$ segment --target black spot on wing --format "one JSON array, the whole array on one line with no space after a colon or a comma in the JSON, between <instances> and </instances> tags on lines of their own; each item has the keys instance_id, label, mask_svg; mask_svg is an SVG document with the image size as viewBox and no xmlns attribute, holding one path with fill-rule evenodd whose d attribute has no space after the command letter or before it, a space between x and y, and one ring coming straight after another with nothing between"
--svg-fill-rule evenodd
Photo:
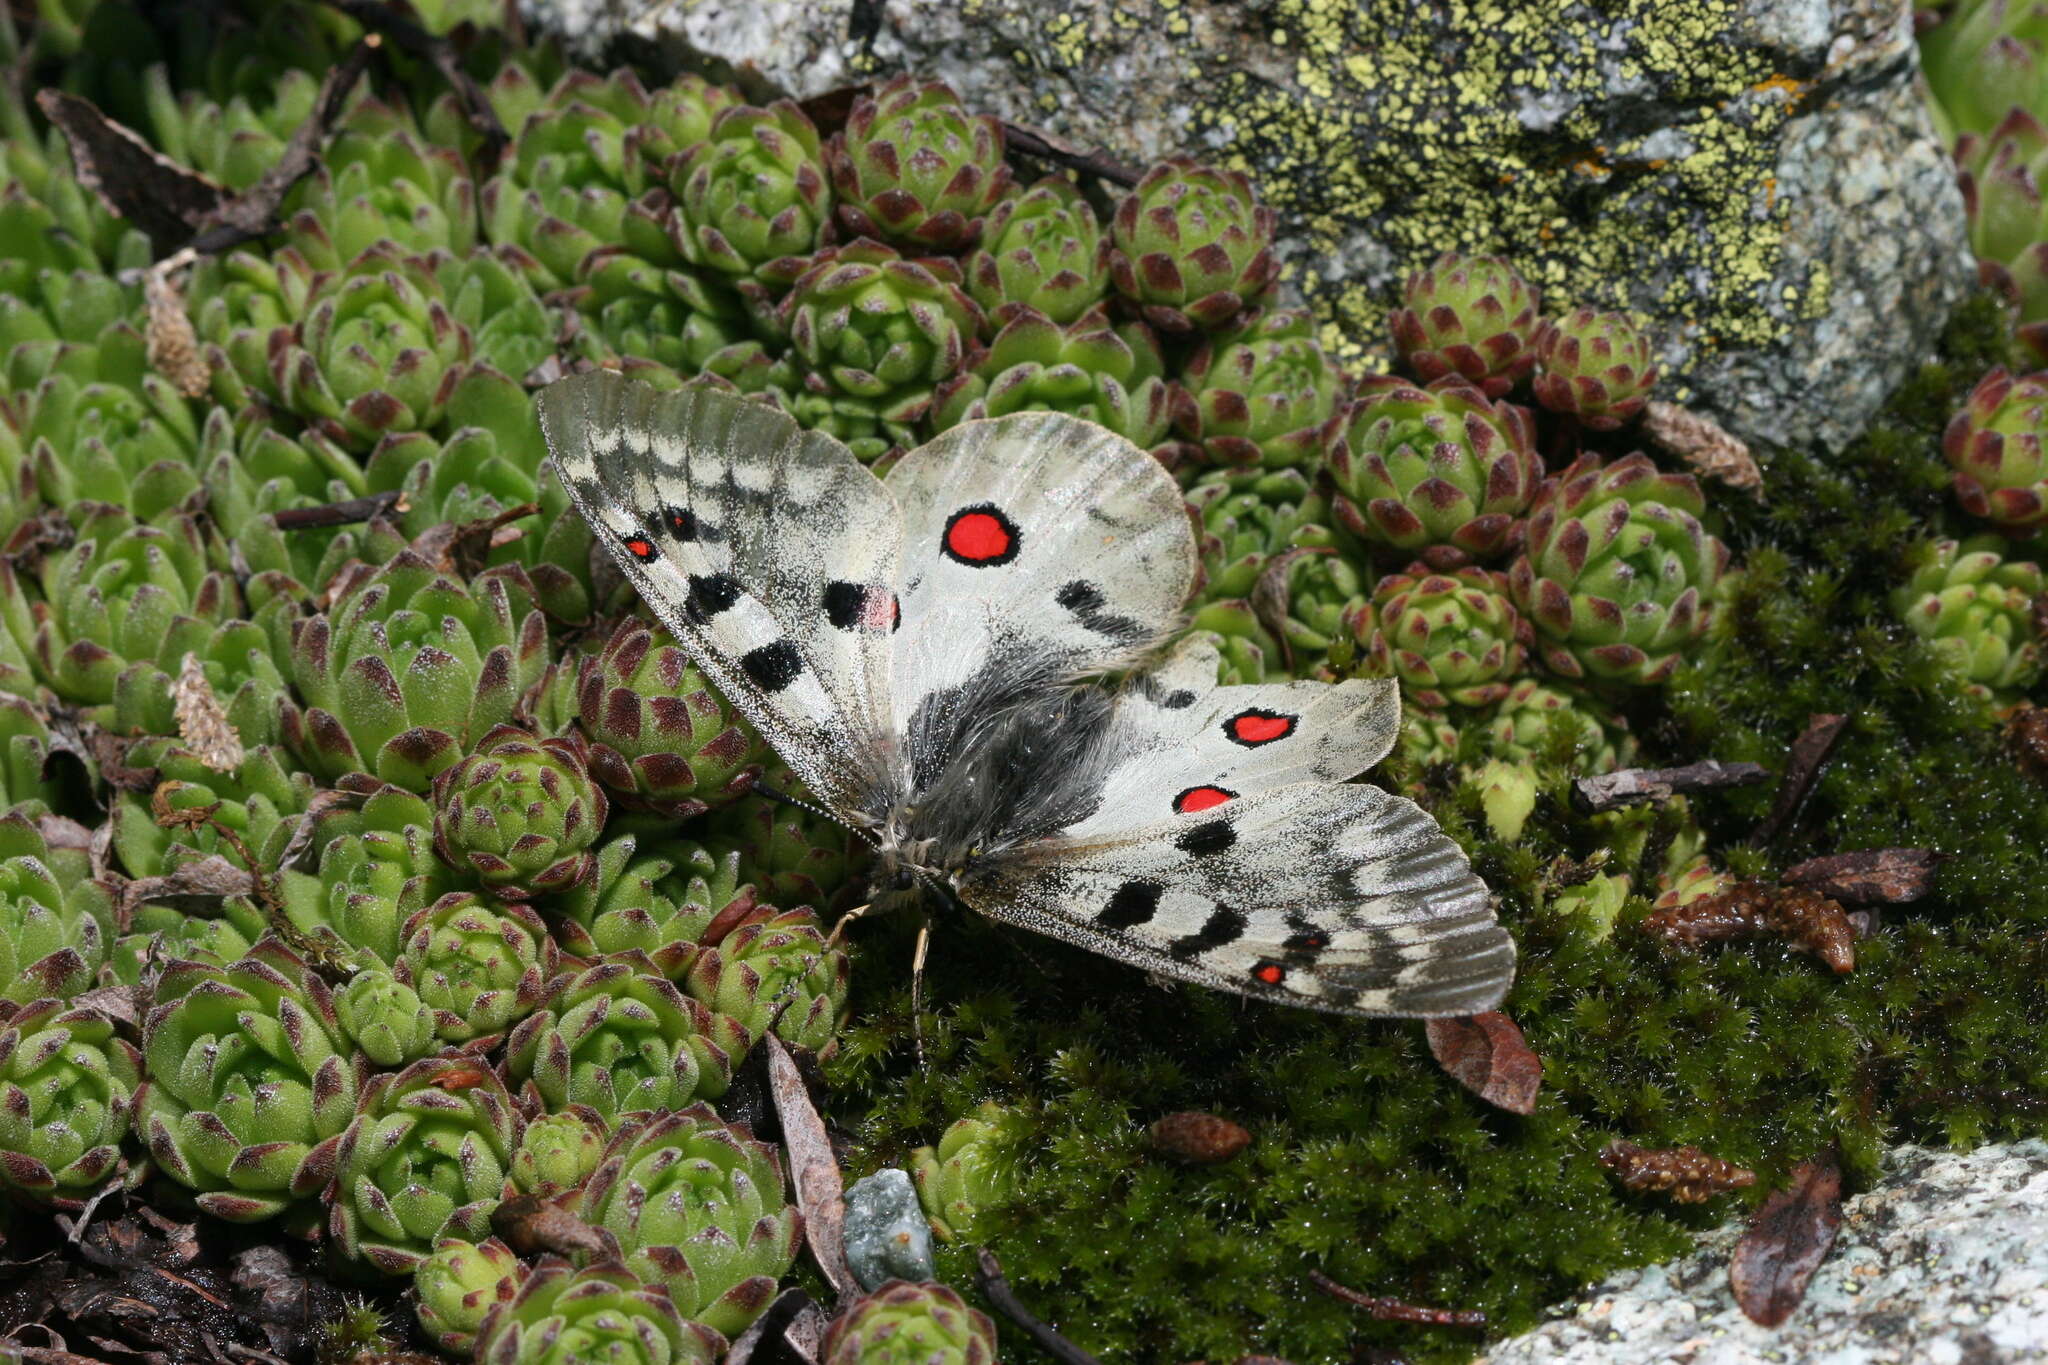
<instances>
[{"instance_id":1,"label":"black spot on wing","mask_svg":"<svg viewBox=\"0 0 2048 1365\"><path fill-rule=\"evenodd\" d=\"M1107 612L1103 609L1106 599L1100 587L1093 583L1077 579L1067 583L1058 590L1055 597L1057 604L1071 612L1079 623L1093 632L1119 642L1132 643L1148 638L1152 630L1131 618Z\"/></svg>"},{"instance_id":2,"label":"black spot on wing","mask_svg":"<svg viewBox=\"0 0 2048 1365\"><path fill-rule=\"evenodd\" d=\"M672 537L679 542L693 542L699 539L699 525L695 513L688 509L670 506L663 509L662 518Z\"/></svg>"},{"instance_id":3,"label":"black spot on wing","mask_svg":"<svg viewBox=\"0 0 2048 1365\"><path fill-rule=\"evenodd\" d=\"M849 630L857 628L861 622L867 599L867 590L864 585L836 580L828 583L823 590L823 602L830 624L838 629Z\"/></svg>"},{"instance_id":4,"label":"black spot on wing","mask_svg":"<svg viewBox=\"0 0 2048 1365\"><path fill-rule=\"evenodd\" d=\"M1237 834L1228 820L1216 819L1192 826L1176 839L1176 846L1193 856L1203 857L1226 852L1236 844Z\"/></svg>"},{"instance_id":5,"label":"black spot on wing","mask_svg":"<svg viewBox=\"0 0 2048 1365\"><path fill-rule=\"evenodd\" d=\"M1184 709L1197 701L1197 694L1187 689L1178 689L1161 698L1158 704L1164 709Z\"/></svg>"},{"instance_id":6,"label":"black spot on wing","mask_svg":"<svg viewBox=\"0 0 2048 1365\"><path fill-rule=\"evenodd\" d=\"M1169 953L1180 960L1195 957L1205 952L1230 945L1243 936L1247 923L1246 916L1234 907L1218 904L1198 932L1175 939L1168 947Z\"/></svg>"},{"instance_id":7,"label":"black spot on wing","mask_svg":"<svg viewBox=\"0 0 2048 1365\"><path fill-rule=\"evenodd\" d=\"M708 619L730 609L742 595L741 585L729 575L718 573L707 575L689 575L690 604L696 614L695 619Z\"/></svg>"},{"instance_id":8,"label":"black spot on wing","mask_svg":"<svg viewBox=\"0 0 2048 1365\"><path fill-rule=\"evenodd\" d=\"M1128 929L1148 922L1156 913L1164 888L1160 883L1143 881L1129 881L1119 887L1096 917L1097 922L1107 929Z\"/></svg>"},{"instance_id":9,"label":"black spot on wing","mask_svg":"<svg viewBox=\"0 0 2048 1365\"><path fill-rule=\"evenodd\" d=\"M802 672L803 666L800 654L790 641L783 639L758 647L742 656L739 661L741 669L755 685L765 692L777 693L791 685Z\"/></svg>"}]
</instances>

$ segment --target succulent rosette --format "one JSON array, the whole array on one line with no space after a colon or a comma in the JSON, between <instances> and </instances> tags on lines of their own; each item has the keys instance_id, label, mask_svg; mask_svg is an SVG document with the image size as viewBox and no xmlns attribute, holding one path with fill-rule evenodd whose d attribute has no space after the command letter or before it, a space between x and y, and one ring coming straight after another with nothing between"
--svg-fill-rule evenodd
<instances>
[{"instance_id":1,"label":"succulent rosette","mask_svg":"<svg viewBox=\"0 0 2048 1365\"><path fill-rule=\"evenodd\" d=\"M862 238L820 251L783 301L780 315L803 376L803 389L792 397L792 412L804 426L825 430L847 443L861 459L873 461L894 446L916 444L914 426L932 406L937 386L961 370L979 323L979 310L959 286L957 268L943 258L912 260L877 242Z\"/></svg>"},{"instance_id":2,"label":"succulent rosette","mask_svg":"<svg viewBox=\"0 0 2048 1365\"><path fill-rule=\"evenodd\" d=\"M1398 751L1404 759L1424 767L1431 767L1455 761L1462 742L1462 734L1448 713L1415 706L1404 706L1403 725Z\"/></svg>"},{"instance_id":3,"label":"succulent rosette","mask_svg":"<svg viewBox=\"0 0 2048 1365\"><path fill-rule=\"evenodd\" d=\"M576 677L576 702L581 731L589 740L588 770L625 807L682 819L728 803L747 793L760 772L765 748L747 722L716 692L667 631L630 618L620 624L598 654L582 657Z\"/></svg>"},{"instance_id":4,"label":"succulent rosette","mask_svg":"<svg viewBox=\"0 0 2048 1365\"><path fill-rule=\"evenodd\" d=\"M935 1147L920 1147L913 1156L911 1166L920 1201L937 1237L946 1242L982 1240L987 1216L1016 1198L1019 1180L1017 1144L1020 1129L1017 1116L989 1100L971 1114L950 1124Z\"/></svg>"},{"instance_id":5,"label":"succulent rosette","mask_svg":"<svg viewBox=\"0 0 2048 1365\"><path fill-rule=\"evenodd\" d=\"M371 781L347 784L360 804L351 809L329 810L319 817L314 837L319 853L315 873L286 868L282 874L285 909L294 922L309 929L326 928L339 944L368 952L388 967L399 961L407 921L456 887L457 875L439 860L432 847L433 810L424 799L404 789Z\"/></svg>"},{"instance_id":6,"label":"succulent rosette","mask_svg":"<svg viewBox=\"0 0 2048 1365\"><path fill-rule=\"evenodd\" d=\"M1963 197L1971 246L1977 257L1979 280L2015 307L2018 338L2037 361L2048 358L2048 209L2041 192L2042 177L2048 173L2048 128L2031 108L2011 107L1994 128L1963 133L1956 141L1957 178Z\"/></svg>"},{"instance_id":7,"label":"succulent rosette","mask_svg":"<svg viewBox=\"0 0 2048 1365\"><path fill-rule=\"evenodd\" d=\"M54 804L65 805L66 796L61 764L53 765L53 736L44 713L27 699L0 691L0 809L26 808L24 813L32 817L44 813ZM0 680L4 680L5 667L0 665Z\"/></svg>"},{"instance_id":8,"label":"succulent rosette","mask_svg":"<svg viewBox=\"0 0 2048 1365\"><path fill-rule=\"evenodd\" d=\"M1290 549L1331 544L1328 504L1300 469L1285 467L1278 469L1219 470L1205 473L1188 488L1188 504L1201 522L1200 549L1203 577L1197 600L1248 599L1271 558Z\"/></svg>"},{"instance_id":9,"label":"succulent rosette","mask_svg":"<svg viewBox=\"0 0 2048 1365\"><path fill-rule=\"evenodd\" d=\"M1495 403L1461 378L1442 378L1423 388L1390 376L1365 379L1341 421L1327 461L1338 525L1370 544L1446 569L1495 558L1513 547L1520 519L1535 495L1543 475L1527 412L1514 404Z\"/></svg>"},{"instance_id":10,"label":"succulent rosette","mask_svg":"<svg viewBox=\"0 0 2048 1365\"><path fill-rule=\"evenodd\" d=\"M537 681L547 662L546 625L523 573L509 567L488 570L466 585L408 549L378 569L364 570L329 588L335 603L326 612L291 624L292 676L305 707L286 701L281 716L286 743L315 774L331 778L362 771L416 791L425 791L436 774L453 764L492 728L511 719L521 693Z\"/></svg>"},{"instance_id":11,"label":"succulent rosette","mask_svg":"<svg viewBox=\"0 0 2048 1365\"><path fill-rule=\"evenodd\" d=\"M413 915L402 930L400 955L393 965L396 978L413 989L434 1015L436 1033L445 1042L482 1048L542 1004L553 988L558 952L538 914L522 902L492 904L469 892L452 892Z\"/></svg>"},{"instance_id":12,"label":"succulent rosette","mask_svg":"<svg viewBox=\"0 0 2048 1365\"><path fill-rule=\"evenodd\" d=\"M1404 283L1402 303L1389 314L1389 329L1404 367L1423 384L1456 374L1496 400L1506 395L1533 370L1536 360L1533 346L1539 326L1537 293L1504 258L1445 252L1429 267L1411 274Z\"/></svg>"},{"instance_id":13,"label":"succulent rosette","mask_svg":"<svg viewBox=\"0 0 2048 1365\"><path fill-rule=\"evenodd\" d=\"M1987 536L1963 542L1940 540L1907 582L1894 591L1891 602L1900 619L1971 688L2004 703L2041 679L2043 643L2036 627L2036 603L2048 589L2048 579L2034 562L2007 557L1996 538Z\"/></svg>"},{"instance_id":14,"label":"succulent rosette","mask_svg":"<svg viewBox=\"0 0 2048 1365\"><path fill-rule=\"evenodd\" d=\"M521 1282L514 1298L490 1311L475 1335L474 1358L481 1365L577 1365L597 1361L608 1365L711 1365L726 1354L726 1338L705 1323L685 1320L668 1294L620 1266L604 1264L578 1269L559 1257L543 1256Z\"/></svg>"},{"instance_id":15,"label":"succulent rosette","mask_svg":"<svg viewBox=\"0 0 2048 1365\"><path fill-rule=\"evenodd\" d=\"M1617 312L1601 313L1584 306L1563 317L1543 320L1533 344L1537 368L1531 385L1538 402L1551 411L1576 417L1587 428L1598 431L1616 430L1641 413L1659 375L1649 335L1629 315Z\"/></svg>"},{"instance_id":16,"label":"succulent rosette","mask_svg":"<svg viewBox=\"0 0 2048 1365\"><path fill-rule=\"evenodd\" d=\"M1017 310L986 347L977 350L968 358L968 368L941 386L931 422L940 431L963 422L1029 410L1061 411L1093 421L1164 457L1174 451L1165 438L1172 419L1173 386L1166 380L1164 360L1150 329L1138 322L1112 324L1104 310L1091 310L1064 327L1033 311Z\"/></svg>"},{"instance_id":17,"label":"succulent rosette","mask_svg":"<svg viewBox=\"0 0 2048 1365\"><path fill-rule=\"evenodd\" d=\"M675 229L683 255L698 268L715 272L741 287L756 286L765 294L788 286L802 273L807 259L827 238L833 201L816 126L794 103L781 99L766 107L736 106L721 110L705 137L685 154L674 191L677 204Z\"/></svg>"},{"instance_id":18,"label":"succulent rosette","mask_svg":"<svg viewBox=\"0 0 2048 1365\"><path fill-rule=\"evenodd\" d=\"M611 1125L628 1115L671 1111L726 1093L734 1067L753 1041L745 1025L686 996L642 954L630 953L598 963L569 980L544 1007L522 1021L507 1040L504 1070L513 1084L525 1083L550 1112L570 1104L583 1106Z\"/></svg>"},{"instance_id":19,"label":"succulent rosette","mask_svg":"<svg viewBox=\"0 0 2048 1365\"><path fill-rule=\"evenodd\" d=\"M469 1057L434 1057L373 1077L362 1095L359 1111L332 1154L333 1183L327 1190L329 1235L344 1255L389 1275L411 1274L444 1238L482 1241L490 1234L490 1216L505 1195L507 1171L523 1125L512 1099L489 1068Z\"/></svg>"},{"instance_id":20,"label":"succulent rosette","mask_svg":"<svg viewBox=\"0 0 2048 1365\"><path fill-rule=\"evenodd\" d=\"M1958 500L1969 514L1989 520L2009 533L2022 534L2048 526L2048 370L2016 377L2002 367L1991 370L1974 386L1962 410L1952 418L1943 436L1943 453L1955 471L1954 486Z\"/></svg>"},{"instance_id":21,"label":"succulent rosette","mask_svg":"<svg viewBox=\"0 0 2048 1365\"><path fill-rule=\"evenodd\" d=\"M823 926L814 912L798 909L748 920L696 955L684 981L689 994L720 1016L734 1020L756 1037L772 1028L785 1041L828 1056L836 1047L836 1034L845 1014L851 972L844 949L827 945Z\"/></svg>"},{"instance_id":22,"label":"succulent rosette","mask_svg":"<svg viewBox=\"0 0 2048 1365\"><path fill-rule=\"evenodd\" d=\"M751 885L759 899L775 906L811 906L822 911L832 905L855 871L864 846L843 826L820 815L755 795L735 803L707 819L701 836L716 847L737 851L736 885ZM803 787L786 768L778 765L767 770L765 780L775 791L803 799Z\"/></svg>"},{"instance_id":23,"label":"succulent rosette","mask_svg":"<svg viewBox=\"0 0 2048 1365\"><path fill-rule=\"evenodd\" d=\"M956 251L972 245L981 235L984 220L1010 188L1011 173L1005 161L1002 125L991 115L968 115L951 88L941 82L923 82L905 74L890 79L873 93L855 100L844 130L832 137L825 149L842 224L851 236L874 238L919 251Z\"/></svg>"},{"instance_id":24,"label":"succulent rosette","mask_svg":"<svg viewBox=\"0 0 2048 1365\"><path fill-rule=\"evenodd\" d=\"M1342 378L1316 338L1309 314L1302 310L1260 310L1234 329L1206 339L1182 374L1175 421L1185 436L1198 447L1205 462L1223 466L1315 467L1335 435L1334 420L1342 395Z\"/></svg>"},{"instance_id":25,"label":"succulent rosette","mask_svg":"<svg viewBox=\"0 0 2048 1365\"><path fill-rule=\"evenodd\" d=\"M519 1192L547 1199L580 1189L602 1160L609 1131L604 1121L593 1111L579 1105L569 1105L532 1119L526 1126L520 1145L514 1152L510 1169L511 1182Z\"/></svg>"},{"instance_id":26,"label":"succulent rosette","mask_svg":"<svg viewBox=\"0 0 2048 1365\"><path fill-rule=\"evenodd\" d=\"M987 222L981 243L965 260L963 268L969 292L984 311L987 325L999 329L1027 309L1060 325L1070 324L1102 303L1109 290L1108 241L1089 203L1072 181L1060 176L1046 176L1024 193L999 202Z\"/></svg>"},{"instance_id":27,"label":"succulent rosette","mask_svg":"<svg viewBox=\"0 0 2048 1365\"><path fill-rule=\"evenodd\" d=\"M1174 157L1152 166L1118 205L1111 220L1110 272L1116 291L1153 326L1167 333L1186 333L1221 328L1264 298L1278 275L1272 247L1275 228L1274 211L1258 199L1247 177L1240 172L1216 170L1187 157Z\"/></svg>"},{"instance_id":28,"label":"succulent rosette","mask_svg":"<svg viewBox=\"0 0 2048 1365\"><path fill-rule=\"evenodd\" d=\"M124 505L146 522L181 504L199 488L200 421L184 398L162 377L145 373L134 386L116 382L86 382L56 371L22 396L20 432L0 437L0 445L19 445L17 477L46 504L65 511L119 489Z\"/></svg>"},{"instance_id":29,"label":"succulent rosette","mask_svg":"<svg viewBox=\"0 0 2048 1365\"><path fill-rule=\"evenodd\" d=\"M968 1306L953 1289L940 1283L890 1280L831 1321L820 1349L820 1365L996 1365L996 1334L989 1316Z\"/></svg>"},{"instance_id":30,"label":"succulent rosette","mask_svg":"<svg viewBox=\"0 0 2048 1365\"><path fill-rule=\"evenodd\" d=\"M123 762L134 770L154 770L158 782L148 794L123 790L111 815L113 847L130 877L158 876L205 857L219 855L238 867L247 865L243 850L262 868L274 865L294 827L288 818L307 809L314 796L314 784L306 774L288 771L276 750L264 747L246 751L232 768L221 770L175 740L152 735L129 747Z\"/></svg>"},{"instance_id":31,"label":"succulent rosette","mask_svg":"<svg viewBox=\"0 0 2048 1365\"><path fill-rule=\"evenodd\" d=\"M591 881L560 898L555 907L563 916L555 931L567 951L587 959L630 952L644 953L664 976L680 980L699 952L699 940L708 935L721 936L736 925L757 917L758 901L755 888L739 881L741 852L725 848L717 857L698 843L653 844L641 852L636 836L627 832L607 842L599 851L598 871Z\"/></svg>"},{"instance_id":32,"label":"succulent rosette","mask_svg":"<svg viewBox=\"0 0 2048 1365\"><path fill-rule=\"evenodd\" d=\"M496 1237L474 1242L457 1236L440 1239L428 1256L417 1264L413 1273L417 1315L422 1332L445 1353L468 1359L474 1346L477 1330L494 1307L512 1300L527 1272L516 1255Z\"/></svg>"},{"instance_id":33,"label":"succulent rosette","mask_svg":"<svg viewBox=\"0 0 2048 1365\"><path fill-rule=\"evenodd\" d=\"M793 1264L800 1242L801 1216L786 1201L783 1173L774 1149L754 1139L745 1128L723 1122L707 1105L699 1104L621 1127L585 1191L581 1209L584 1218L615 1236L629 1269L666 1289L680 1312L731 1337L743 1330L773 1301L778 1280Z\"/></svg>"},{"instance_id":34,"label":"succulent rosette","mask_svg":"<svg viewBox=\"0 0 2048 1365\"><path fill-rule=\"evenodd\" d=\"M1368 610L1369 579L1357 565L1333 547L1312 544L1280 551L1264 568L1249 604L1258 621L1273 634L1281 660L1292 673L1306 674L1325 658L1333 643L1353 634L1358 617ZM1218 618L1222 613L1213 609L1197 618L1204 623Z\"/></svg>"},{"instance_id":35,"label":"succulent rosette","mask_svg":"<svg viewBox=\"0 0 2048 1365\"><path fill-rule=\"evenodd\" d=\"M1477 708L1506 698L1512 681L1520 672L1531 633L1510 601L1505 574L1471 567L1440 574L1418 566L1407 573L1387 575L1375 586L1371 604L1372 630L1365 644L1374 669L1399 678L1405 695L1421 707L1439 711L1452 704Z\"/></svg>"},{"instance_id":36,"label":"succulent rosette","mask_svg":"<svg viewBox=\"0 0 2048 1365\"><path fill-rule=\"evenodd\" d=\"M1646 456L1635 453L1608 466L1590 454L1546 481L1531 512L1525 551L1513 564L1508 577L1515 604L1536 628L1542 660L1560 676L1652 686L1668 680L1709 625L1713 592L1728 564L1728 551L1700 522L1706 500L1692 476L1659 472Z\"/></svg>"},{"instance_id":37,"label":"succulent rosette","mask_svg":"<svg viewBox=\"0 0 2048 1365\"><path fill-rule=\"evenodd\" d=\"M387 970L371 969L359 973L334 992L336 1015L344 1031L377 1067L401 1067L438 1049L434 1015L412 989Z\"/></svg>"},{"instance_id":38,"label":"succulent rosette","mask_svg":"<svg viewBox=\"0 0 2048 1365\"><path fill-rule=\"evenodd\" d=\"M2030 5L2004 0L1962 0L1939 8L1946 13L1920 37L1920 61L1935 99L1933 110L1945 136L1989 129L2015 108L2048 109L2048 36L2039 13ZM1917 5L1915 9L1935 9L1930 5Z\"/></svg>"},{"instance_id":39,"label":"succulent rosette","mask_svg":"<svg viewBox=\"0 0 2048 1365\"><path fill-rule=\"evenodd\" d=\"M341 1029L327 984L273 939L264 939L242 959L224 967L174 961L164 968L142 1027L146 1078L135 1100L135 1126L158 1170L194 1190L201 1209L232 1222L264 1220L317 1193L330 1175L333 1148L353 1118L366 1067Z\"/></svg>"},{"instance_id":40,"label":"succulent rosette","mask_svg":"<svg viewBox=\"0 0 2048 1365\"><path fill-rule=\"evenodd\" d=\"M116 919L113 898L102 884L90 878L80 859L68 859L51 849L34 823L17 810L0 817L0 999L25 1004L44 998L67 1000L89 989L107 954Z\"/></svg>"},{"instance_id":41,"label":"succulent rosette","mask_svg":"<svg viewBox=\"0 0 2048 1365\"><path fill-rule=\"evenodd\" d=\"M0 1005L0 1184L32 1199L62 1208L76 1208L122 1166L121 1144L129 1129L131 1103L140 1079L140 1057L116 1032L114 1021L101 1011L48 998L25 1004L9 1001Z\"/></svg>"},{"instance_id":42,"label":"succulent rosette","mask_svg":"<svg viewBox=\"0 0 2048 1365\"><path fill-rule=\"evenodd\" d=\"M609 807L604 793L590 777L577 743L563 738L538 739L513 725L499 725L483 736L472 754L435 776L435 846L445 862L472 875L503 900L523 900L560 891L584 881L594 872L596 859L590 848L602 829Z\"/></svg>"},{"instance_id":43,"label":"succulent rosette","mask_svg":"<svg viewBox=\"0 0 2048 1365\"><path fill-rule=\"evenodd\" d=\"M1572 770L1591 774L1611 771L1633 760L1637 746L1625 719L1592 697L1568 685L1527 677L1515 680L1486 721L1487 745L1494 756L1518 764L1563 753Z\"/></svg>"}]
</instances>

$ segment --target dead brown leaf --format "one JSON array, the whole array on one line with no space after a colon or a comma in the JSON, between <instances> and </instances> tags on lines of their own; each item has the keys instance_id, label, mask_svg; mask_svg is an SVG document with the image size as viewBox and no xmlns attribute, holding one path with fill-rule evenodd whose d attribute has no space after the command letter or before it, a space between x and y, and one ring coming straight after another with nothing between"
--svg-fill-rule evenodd
<instances>
[{"instance_id":1,"label":"dead brown leaf","mask_svg":"<svg viewBox=\"0 0 2048 1365\"><path fill-rule=\"evenodd\" d=\"M1448 1074L1489 1103L1512 1113L1532 1114L1541 1083L1542 1064L1515 1023L1500 1010L1466 1018L1444 1018L1425 1020L1427 1037L1432 1054Z\"/></svg>"},{"instance_id":2,"label":"dead brown leaf","mask_svg":"<svg viewBox=\"0 0 2048 1365\"><path fill-rule=\"evenodd\" d=\"M843 1176L824 1126L792 1057L779 1038L768 1032L761 1041L767 1052L770 1084L805 1230L815 1261L835 1291L844 1296L858 1296L862 1291L848 1264L843 1245L845 1209Z\"/></svg>"},{"instance_id":3,"label":"dead brown leaf","mask_svg":"<svg viewBox=\"0 0 2048 1365\"><path fill-rule=\"evenodd\" d=\"M1860 850L1809 859L1788 868L1780 877L1784 883L1800 885L1835 900L1860 904L1906 903L1928 895L1943 855L1929 848L1885 848Z\"/></svg>"},{"instance_id":4,"label":"dead brown leaf","mask_svg":"<svg viewBox=\"0 0 2048 1365\"><path fill-rule=\"evenodd\" d=\"M1737 490L1750 492L1761 498L1762 474L1747 445L1704 415L1669 402L1651 401L1646 407L1642 421L1643 432L1655 444L1678 457L1698 475L1717 480Z\"/></svg>"},{"instance_id":5,"label":"dead brown leaf","mask_svg":"<svg viewBox=\"0 0 2048 1365\"><path fill-rule=\"evenodd\" d=\"M244 762L245 753L239 737L214 691L197 654L189 651L182 657L180 674L172 685L173 707L180 738L201 762L216 772L231 772Z\"/></svg>"},{"instance_id":6,"label":"dead brown leaf","mask_svg":"<svg viewBox=\"0 0 2048 1365\"><path fill-rule=\"evenodd\" d=\"M1771 1195L1754 1213L1748 1230L1736 1246L1730 1260L1730 1280L1735 1298L1747 1317L1761 1325L1773 1328L1785 1322L1802 1300L1808 1283L1829 1252L1841 1222L1841 1172L1831 1159L1821 1158L1801 1164L1792 1172L1789 1185Z\"/></svg>"}]
</instances>

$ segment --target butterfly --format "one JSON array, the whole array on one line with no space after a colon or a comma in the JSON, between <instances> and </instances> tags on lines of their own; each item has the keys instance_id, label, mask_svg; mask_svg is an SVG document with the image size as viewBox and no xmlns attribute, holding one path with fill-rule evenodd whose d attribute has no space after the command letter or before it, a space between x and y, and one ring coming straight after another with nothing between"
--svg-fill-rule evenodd
<instances>
[{"instance_id":1,"label":"butterfly","mask_svg":"<svg viewBox=\"0 0 2048 1365\"><path fill-rule=\"evenodd\" d=\"M1196 538L1177 482L1152 456L1106 429L1061 413L1032 412L961 424L905 455L880 479L840 443L763 404L708 390L663 391L601 369L555 381L538 398L543 432L570 497L653 611L828 813L872 843L876 907L933 896L1163 976L1270 1001L1354 1015L1463 1016L1493 1008L1511 981L1515 950L1461 849L1412 801L1349 780L1382 759L1397 738L1401 702L1390 679L1219 686L1217 650L1198 637L1170 648L1198 570Z\"/></svg>"}]
</instances>

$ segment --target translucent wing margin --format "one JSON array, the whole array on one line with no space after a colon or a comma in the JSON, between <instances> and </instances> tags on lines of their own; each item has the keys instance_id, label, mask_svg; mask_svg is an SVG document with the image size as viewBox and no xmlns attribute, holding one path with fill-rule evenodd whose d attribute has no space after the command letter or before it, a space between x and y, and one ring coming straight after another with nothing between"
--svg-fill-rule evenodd
<instances>
[{"instance_id":1,"label":"translucent wing margin","mask_svg":"<svg viewBox=\"0 0 2048 1365\"><path fill-rule=\"evenodd\" d=\"M980 859L961 879L961 899L983 913L1171 977L1216 989L1335 1013L1431 1017L1480 1013L1497 1005L1511 982L1516 950L1492 912L1489 893L1457 846L1413 803L1370 786L1299 783L1096 839L1052 837Z\"/></svg>"},{"instance_id":2,"label":"translucent wing margin","mask_svg":"<svg viewBox=\"0 0 2048 1365\"><path fill-rule=\"evenodd\" d=\"M902 508L904 532L903 628L898 645L892 696L920 790L926 789L948 760L967 748L976 722L1038 690L1080 676L1129 666L1173 631L1197 571L1196 545L1180 489L1152 456L1102 427L1063 414L1033 412L959 425L905 456L889 473L886 485Z\"/></svg>"},{"instance_id":3,"label":"translucent wing margin","mask_svg":"<svg viewBox=\"0 0 2048 1365\"><path fill-rule=\"evenodd\" d=\"M634 586L720 690L764 736L815 796L842 815L873 816L888 804L894 781L890 654L896 624L901 518L893 498L849 450L827 436L804 431L785 413L729 395L701 390L662 392L609 371L593 371L551 384L538 401L552 459L578 508Z\"/></svg>"}]
</instances>

